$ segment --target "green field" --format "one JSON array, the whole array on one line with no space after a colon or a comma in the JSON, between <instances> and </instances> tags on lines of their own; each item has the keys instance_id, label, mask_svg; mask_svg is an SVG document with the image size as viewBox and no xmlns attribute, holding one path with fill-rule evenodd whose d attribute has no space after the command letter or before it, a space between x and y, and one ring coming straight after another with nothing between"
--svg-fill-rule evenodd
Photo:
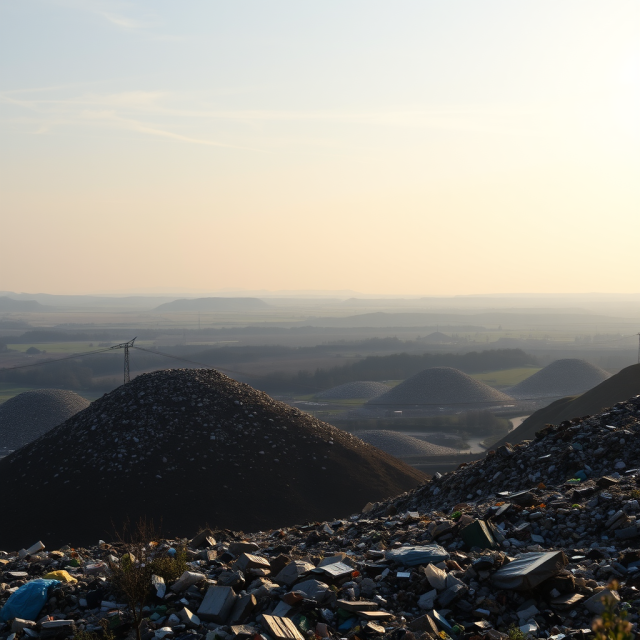
<instances>
[{"instance_id":1,"label":"green field","mask_svg":"<svg viewBox=\"0 0 640 640\"><path fill-rule=\"evenodd\" d=\"M8 383L0 383L0 404L11 398L16 395L23 392L32 390L32 387L23 387L16 385Z\"/></svg>"},{"instance_id":2,"label":"green field","mask_svg":"<svg viewBox=\"0 0 640 640\"><path fill-rule=\"evenodd\" d=\"M524 367L520 368L508 369L505 370L472 374L471 377L495 388L503 388L513 386L524 380L540 370L540 368L534 367Z\"/></svg>"}]
</instances>

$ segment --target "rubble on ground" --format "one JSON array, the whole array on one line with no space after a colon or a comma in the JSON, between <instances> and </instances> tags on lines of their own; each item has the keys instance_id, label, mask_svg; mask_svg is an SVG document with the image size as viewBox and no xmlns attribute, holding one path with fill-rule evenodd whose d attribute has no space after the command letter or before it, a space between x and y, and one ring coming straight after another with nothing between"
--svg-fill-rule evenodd
<instances>
[{"instance_id":1,"label":"rubble on ground","mask_svg":"<svg viewBox=\"0 0 640 640\"><path fill-rule=\"evenodd\" d=\"M159 540L140 549L145 558L135 558L131 547L118 543L48 551L39 543L17 552L0 552L0 621L8 607L11 614L0 629L0 640L67 638L82 632L102 637L134 638L132 607L116 589L118 569L141 570L155 559L185 557L184 572L168 582L158 575L150 576L141 629L142 640L301 640L319 638L414 640L504 640L517 638L582 639L591 634L592 620L608 606L627 613L635 635L640 604L640 529L636 518L640 508L640 395L599 415L545 428L533 442L499 448L486 457L389 501L367 505L361 514L334 521L316 522L249 534L227 530L201 531L192 539ZM36 594L43 592L40 579L52 581L38 614L19 617L18 596L30 584Z\"/></svg>"}]
</instances>

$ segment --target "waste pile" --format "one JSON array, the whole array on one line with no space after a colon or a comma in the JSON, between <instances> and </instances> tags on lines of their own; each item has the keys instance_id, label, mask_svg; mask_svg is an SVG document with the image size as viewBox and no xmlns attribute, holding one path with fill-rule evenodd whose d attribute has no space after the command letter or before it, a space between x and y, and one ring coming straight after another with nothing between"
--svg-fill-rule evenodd
<instances>
[{"instance_id":1,"label":"waste pile","mask_svg":"<svg viewBox=\"0 0 640 640\"><path fill-rule=\"evenodd\" d=\"M110 534L142 516L162 527L166 535L184 535L204 525L251 530L292 524L301 520L325 519L351 513L367 502L385 499L417 486L426 475L345 432L213 370L160 370L142 375L92 403L90 407L28 445L0 460L0 481L3 509L19 527L0 526L0 547L14 547L26 536L43 537L56 546L72 540L77 544ZM44 517L42 508L64 504L64 516Z\"/></svg>"},{"instance_id":2,"label":"waste pile","mask_svg":"<svg viewBox=\"0 0 640 640\"><path fill-rule=\"evenodd\" d=\"M533 438L536 432L549 423L556 424L577 416L592 415L598 413L615 404L640 393L640 363L625 368L590 390L577 397L562 398L535 412L498 443L503 444L507 441L514 443Z\"/></svg>"},{"instance_id":3,"label":"waste pile","mask_svg":"<svg viewBox=\"0 0 640 640\"><path fill-rule=\"evenodd\" d=\"M17 449L40 436L89 406L89 401L72 391L53 389L40 389L21 393L0 404L0 451L5 451Z\"/></svg>"},{"instance_id":4,"label":"waste pile","mask_svg":"<svg viewBox=\"0 0 640 640\"><path fill-rule=\"evenodd\" d=\"M450 455L458 454L458 450L448 447L440 446L412 436L388 430L369 430L354 432L358 437L364 441L394 456L399 457Z\"/></svg>"},{"instance_id":5,"label":"waste pile","mask_svg":"<svg viewBox=\"0 0 640 640\"><path fill-rule=\"evenodd\" d=\"M321 392L315 395L316 399L330 400L331 399L337 400L342 399L369 399L377 397L389 391L389 386L380 382L366 381L356 381L343 384Z\"/></svg>"},{"instance_id":6,"label":"waste pile","mask_svg":"<svg viewBox=\"0 0 640 640\"><path fill-rule=\"evenodd\" d=\"M434 367L422 371L399 384L386 393L371 400L367 403L367 407L384 407L390 409L399 409L410 408L426 410L436 410L440 407L452 408L457 407L469 409L478 408L486 408L490 406L513 402L511 397L479 381L456 369L448 367Z\"/></svg>"},{"instance_id":7,"label":"waste pile","mask_svg":"<svg viewBox=\"0 0 640 640\"><path fill-rule=\"evenodd\" d=\"M580 394L600 384L611 376L608 372L584 360L578 359L558 359L516 385L506 390L508 394L517 399L528 399L558 397Z\"/></svg>"},{"instance_id":8,"label":"waste pile","mask_svg":"<svg viewBox=\"0 0 640 640\"><path fill-rule=\"evenodd\" d=\"M200 530L191 540L150 538L135 545L99 542L94 546L46 550L40 541L19 552L0 552L0 639L65 638L84 632L83 638L133 638L138 627L143 640L301 640L319 638L414 640L512 640L516 638L583 639L591 634L592 620L608 608L636 633L640 603L639 482L640 395L599 415L545 428L534 442L500 448L482 459L391 500L366 505L361 513L342 519L281 528L249 534L227 530Z\"/></svg>"}]
</instances>

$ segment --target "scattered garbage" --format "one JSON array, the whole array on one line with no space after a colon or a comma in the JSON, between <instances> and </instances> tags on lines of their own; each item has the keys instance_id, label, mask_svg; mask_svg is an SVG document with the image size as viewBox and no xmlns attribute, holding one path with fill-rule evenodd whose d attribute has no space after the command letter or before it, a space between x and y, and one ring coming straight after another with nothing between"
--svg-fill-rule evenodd
<instances>
[{"instance_id":1,"label":"scattered garbage","mask_svg":"<svg viewBox=\"0 0 640 640\"><path fill-rule=\"evenodd\" d=\"M488 456L397 497L369 505L362 513L324 522L313 522L251 533L223 529L203 530L191 538L156 539L145 547L155 566L148 574L140 629L142 640L306 640L329 638L403 640L506 640L509 636L563 640L582 640L590 634L592 621L608 607L625 613L635 635L640 611L640 555L637 516L640 512L640 463L636 435L640 436L640 395L597 416L546 428L535 441L514 447L505 445ZM114 579L114 566L135 572L144 568L138 551L120 542L99 542L96 546L54 549L41 543L22 552L0 551L0 640L35 638L63 640L82 632L102 634L103 625L118 638L133 638L134 613ZM186 563L166 581L155 568L179 559ZM72 580L43 580L43 576L67 573ZM588 479L570 483L581 469Z\"/></svg>"},{"instance_id":2,"label":"scattered garbage","mask_svg":"<svg viewBox=\"0 0 640 640\"><path fill-rule=\"evenodd\" d=\"M561 550L556 552L538 552L528 553L500 568L492 577L492 583L496 586L504 589L519 590L530 590L546 580L558 574L567 563L566 558Z\"/></svg>"},{"instance_id":3,"label":"scattered garbage","mask_svg":"<svg viewBox=\"0 0 640 640\"><path fill-rule=\"evenodd\" d=\"M59 584L59 581L55 580L36 579L21 585L10 595L0 611L0 621L7 621L13 619L34 620L43 607L48 598L48 593L50 588Z\"/></svg>"}]
</instances>

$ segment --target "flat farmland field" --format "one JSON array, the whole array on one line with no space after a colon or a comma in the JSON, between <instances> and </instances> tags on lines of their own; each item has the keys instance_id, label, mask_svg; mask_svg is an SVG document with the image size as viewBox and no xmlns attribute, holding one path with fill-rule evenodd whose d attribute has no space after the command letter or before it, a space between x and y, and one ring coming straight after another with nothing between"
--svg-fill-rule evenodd
<instances>
[{"instance_id":1,"label":"flat farmland field","mask_svg":"<svg viewBox=\"0 0 640 640\"><path fill-rule=\"evenodd\" d=\"M488 385L497 388L504 388L514 386L540 370L540 368L534 367L523 367L519 368L507 369L504 370L472 374L471 377Z\"/></svg>"}]
</instances>

